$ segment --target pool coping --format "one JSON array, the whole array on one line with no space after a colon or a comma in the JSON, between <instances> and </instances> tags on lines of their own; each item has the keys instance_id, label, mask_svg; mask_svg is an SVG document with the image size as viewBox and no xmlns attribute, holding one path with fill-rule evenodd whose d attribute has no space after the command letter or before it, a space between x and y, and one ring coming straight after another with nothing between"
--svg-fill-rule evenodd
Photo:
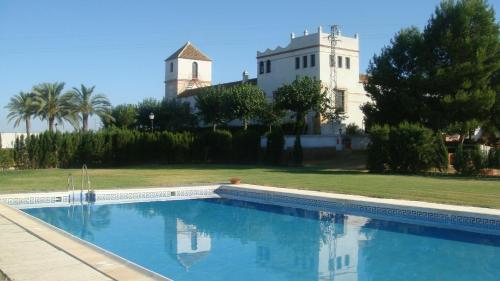
<instances>
[{"instance_id":1,"label":"pool coping","mask_svg":"<svg viewBox=\"0 0 500 281\"><path fill-rule=\"evenodd\" d=\"M0 215L9 221L25 230L28 233L45 242L54 248L55 251L61 251L69 256L90 267L94 270L113 280L140 280L173 281L168 278L125 259L113 253L103 249L93 244L83 240L26 213L13 207L2 204L0 204Z\"/></svg>"},{"instance_id":2,"label":"pool coping","mask_svg":"<svg viewBox=\"0 0 500 281\"><path fill-rule=\"evenodd\" d=\"M96 190L97 204L129 203L151 201L183 200L188 199L213 198L227 198L301 208L313 210L343 211L347 214L357 215L356 210L346 208L359 205L367 209L371 217L384 219L383 214L378 214L376 210L388 209L426 216L430 216L429 225L496 235L500 235L500 209L494 209L394 199L389 199L306 190L244 184L215 184L213 185L169 187L157 187L122 189L102 189ZM167 278L68 233L37 218L23 212L18 209L27 207L68 206L68 192L45 192L40 193L0 194L0 215L57 249L62 251L109 277L118 280L171 280ZM444 225L436 219L436 213L439 220L441 216L460 218L474 218L476 227L453 225ZM479 221L484 221L494 224L492 229L478 229ZM425 221L414 221L400 217L393 220L402 222L415 223L426 225ZM110 264L117 264L122 270L109 270L104 267ZM127 273L138 278L125 278ZM396 211L388 215L399 215ZM11 206L1 205L10 202ZM465 219L458 219L459 223Z\"/></svg>"}]
</instances>

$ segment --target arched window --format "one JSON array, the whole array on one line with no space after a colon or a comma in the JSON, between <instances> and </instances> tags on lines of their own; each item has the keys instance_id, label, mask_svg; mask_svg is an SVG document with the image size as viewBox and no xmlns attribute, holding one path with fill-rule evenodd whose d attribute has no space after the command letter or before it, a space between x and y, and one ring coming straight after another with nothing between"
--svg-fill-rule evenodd
<instances>
[{"instance_id":1,"label":"arched window","mask_svg":"<svg viewBox=\"0 0 500 281\"><path fill-rule=\"evenodd\" d=\"M260 61L259 64L259 74L264 74L264 61Z\"/></svg>"},{"instance_id":2,"label":"arched window","mask_svg":"<svg viewBox=\"0 0 500 281\"><path fill-rule=\"evenodd\" d=\"M170 65L170 72L173 72L174 67L173 66L173 62L171 62Z\"/></svg>"},{"instance_id":3,"label":"arched window","mask_svg":"<svg viewBox=\"0 0 500 281\"><path fill-rule=\"evenodd\" d=\"M271 71L271 62L272 61L268 60L266 62L266 73L270 73Z\"/></svg>"},{"instance_id":4,"label":"arched window","mask_svg":"<svg viewBox=\"0 0 500 281\"><path fill-rule=\"evenodd\" d=\"M193 62L192 67L192 79L198 79L198 66L197 62Z\"/></svg>"}]
</instances>

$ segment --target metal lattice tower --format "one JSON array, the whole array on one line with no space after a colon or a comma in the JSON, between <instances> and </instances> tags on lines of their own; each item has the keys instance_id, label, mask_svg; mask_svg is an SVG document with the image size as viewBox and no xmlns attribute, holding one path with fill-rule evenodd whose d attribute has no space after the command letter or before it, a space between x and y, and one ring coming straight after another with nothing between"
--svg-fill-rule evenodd
<instances>
[{"instance_id":1,"label":"metal lattice tower","mask_svg":"<svg viewBox=\"0 0 500 281\"><path fill-rule=\"evenodd\" d=\"M330 100L334 108L336 105L336 100L337 80L337 63L336 49L337 43L340 41L339 37L340 33L340 28L336 25L332 25L329 37L330 45L331 49L330 50L330 82L329 84Z\"/></svg>"}]
</instances>

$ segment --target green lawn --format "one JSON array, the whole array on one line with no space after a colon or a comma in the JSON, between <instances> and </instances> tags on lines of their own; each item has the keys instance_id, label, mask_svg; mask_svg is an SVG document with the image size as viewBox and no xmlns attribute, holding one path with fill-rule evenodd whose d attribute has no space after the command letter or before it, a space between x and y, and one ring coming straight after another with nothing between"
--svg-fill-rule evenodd
<instances>
[{"instance_id":1,"label":"green lawn","mask_svg":"<svg viewBox=\"0 0 500 281\"><path fill-rule=\"evenodd\" d=\"M230 177L240 177L243 183L295 188L361 195L376 197L395 198L494 208L500 208L500 178L488 178L484 179L441 176L376 175L357 171L344 171L334 170L318 167L296 168L280 168L245 166L198 165L176 165L172 166L146 166L127 168L101 169L89 169L93 188L117 188L184 185L227 182ZM67 177L70 172L75 176L76 187L79 188L81 171L68 169L51 169L47 170L11 171L0 173L0 193L65 190Z\"/></svg>"}]
</instances>

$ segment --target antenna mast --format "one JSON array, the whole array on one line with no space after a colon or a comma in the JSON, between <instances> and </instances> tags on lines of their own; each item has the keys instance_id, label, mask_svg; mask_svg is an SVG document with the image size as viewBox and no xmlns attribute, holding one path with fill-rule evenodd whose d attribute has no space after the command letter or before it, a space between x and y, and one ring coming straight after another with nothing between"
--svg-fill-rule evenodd
<instances>
[{"instance_id":1,"label":"antenna mast","mask_svg":"<svg viewBox=\"0 0 500 281\"><path fill-rule=\"evenodd\" d=\"M332 25L329 37L330 45L330 83L329 88L330 96L330 100L332 104L332 108L336 107L336 102L337 80L337 63L336 48L337 44L340 40L339 38L340 30L338 25Z\"/></svg>"}]
</instances>

